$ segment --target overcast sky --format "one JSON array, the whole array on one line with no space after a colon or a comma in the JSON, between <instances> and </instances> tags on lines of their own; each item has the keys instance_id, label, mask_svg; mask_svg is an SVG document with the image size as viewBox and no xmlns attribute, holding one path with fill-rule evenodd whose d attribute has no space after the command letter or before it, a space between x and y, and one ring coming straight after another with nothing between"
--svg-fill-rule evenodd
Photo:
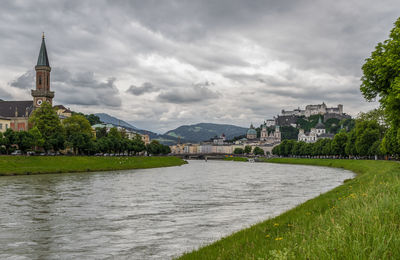
<instances>
[{"instance_id":1,"label":"overcast sky","mask_svg":"<svg viewBox=\"0 0 400 260\"><path fill-rule=\"evenodd\" d=\"M104 112L130 122L137 127L162 133L181 125L204 122L225 123L247 126L252 122L257 125L279 113L281 109L291 109L324 102L329 106L344 105L344 111L354 116L360 111L366 111L376 106L363 100L359 90L362 65L377 43L386 39L395 21L400 15L400 4L399 0L387 1L366 0L308 1L304 0L250 1L223 0L195 1L149 1L21 1L1 1L0 18L0 99L11 100L31 100L30 89L34 88L34 71L41 42L41 33L45 32L47 49L52 69L51 87L55 92L54 104L62 104L76 111L87 113Z\"/></svg>"}]
</instances>

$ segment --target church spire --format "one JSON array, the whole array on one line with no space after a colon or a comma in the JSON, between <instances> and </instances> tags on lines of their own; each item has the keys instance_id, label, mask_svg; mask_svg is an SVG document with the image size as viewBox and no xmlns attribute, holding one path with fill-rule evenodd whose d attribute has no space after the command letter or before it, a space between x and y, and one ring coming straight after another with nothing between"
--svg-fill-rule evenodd
<instances>
[{"instance_id":1,"label":"church spire","mask_svg":"<svg viewBox=\"0 0 400 260\"><path fill-rule=\"evenodd\" d=\"M42 36L42 41L40 50L37 63L37 66L45 66L50 67L48 57L45 42L44 32Z\"/></svg>"}]
</instances>

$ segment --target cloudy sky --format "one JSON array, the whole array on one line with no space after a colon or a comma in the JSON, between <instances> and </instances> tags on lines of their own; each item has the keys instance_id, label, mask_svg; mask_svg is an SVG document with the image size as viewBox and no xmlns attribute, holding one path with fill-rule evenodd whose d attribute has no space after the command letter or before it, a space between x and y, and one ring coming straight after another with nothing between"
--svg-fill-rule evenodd
<instances>
[{"instance_id":1,"label":"cloudy sky","mask_svg":"<svg viewBox=\"0 0 400 260\"><path fill-rule=\"evenodd\" d=\"M85 113L104 112L130 122L137 127L163 133L180 125L203 122L226 123L247 126L252 122L257 124L279 113L281 109L291 109L324 102L329 106L344 105L344 111L354 116L360 111L367 111L377 105L363 100L359 91L362 64L377 43L386 39L395 21L400 15L400 4L398 0L388 1L364 0L311 1L303 0L250 1L242 0L142 1L30 1L10 0L1 2L0 19L0 99L11 100L30 100L30 89L34 88L34 70L41 42L41 33L45 31L47 48L52 69L52 88L56 93L54 102Z\"/></svg>"}]
</instances>

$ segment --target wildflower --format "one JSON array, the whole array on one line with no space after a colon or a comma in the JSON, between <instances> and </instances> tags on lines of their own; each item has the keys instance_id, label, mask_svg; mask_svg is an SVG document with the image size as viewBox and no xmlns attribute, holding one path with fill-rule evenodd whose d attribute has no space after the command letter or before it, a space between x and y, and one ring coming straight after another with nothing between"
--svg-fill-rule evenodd
<instances>
[{"instance_id":1,"label":"wildflower","mask_svg":"<svg viewBox=\"0 0 400 260\"><path fill-rule=\"evenodd\" d=\"M274 239L277 241L283 240L283 237L278 237Z\"/></svg>"},{"instance_id":2,"label":"wildflower","mask_svg":"<svg viewBox=\"0 0 400 260\"><path fill-rule=\"evenodd\" d=\"M293 227L293 224L288 224L287 223L288 227Z\"/></svg>"},{"instance_id":3,"label":"wildflower","mask_svg":"<svg viewBox=\"0 0 400 260\"><path fill-rule=\"evenodd\" d=\"M275 228L276 227L279 226L279 223L274 223Z\"/></svg>"},{"instance_id":4,"label":"wildflower","mask_svg":"<svg viewBox=\"0 0 400 260\"><path fill-rule=\"evenodd\" d=\"M271 236L268 234L267 233L266 238L269 238Z\"/></svg>"},{"instance_id":5,"label":"wildflower","mask_svg":"<svg viewBox=\"0 0 400 260\"><path fill-rule=\"evenodd\" d=\"M306 212L306 216L307 214L308 216L312 214L310 212Z\"/></svg>"}]
</instances>

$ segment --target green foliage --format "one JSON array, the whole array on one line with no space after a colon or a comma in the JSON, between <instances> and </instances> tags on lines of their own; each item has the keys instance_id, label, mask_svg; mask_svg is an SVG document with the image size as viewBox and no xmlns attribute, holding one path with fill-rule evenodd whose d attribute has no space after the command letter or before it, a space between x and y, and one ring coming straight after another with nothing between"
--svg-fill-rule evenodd
<instances>
[{"instance_id":1,"label":"green foliage","mask_svg":"<svg viewBox=\"0 0 400 260\"><path fill-rule=\"evenodd\" d=\"M107 129L104 127L100 127L102 128L97 128L95 129L96 133L96 138L99 139L103 137L106 137L107 135Z\"/></svg>"},{"instance_id":2,"label":"green foliage","mask_svg":"<svg viewBox=\"0 0 400 260\"><path fill-rule=\"evenodd\" d=\"M16 144L17 138L16 133L10 128L9 128L4 132L3 137L2 145L3 144L5 146L6 150L6 154L8 154L10 153L10 149L12 145Z\"/></svg>"},{"instance_id":3,"label":"green foliage","mask_svg":"<svg viewBox=\"0 0 400 260\"><path fill-rule=\"evenodd\" d=\"M331 118L327 120L324 123L327 134L328 133L336 134L337 133L340 131L340 120L336 118Z\"/></svg>"},{"instance_id":4,"label":"green foliage","mask_svg":"<svg viewBox=\"0 0 400 260\"><path fill-rule=\"evenodd\" d=\"M280 126L281 136L282 140L297 140L298 136L298 132L299 132L297 128L290 126L282 126L281 128Z\"/></svg>"},{"instance_id":5,"label":"green foliage","mask_svg":"<svg viewBox=\"0 0 400 260\"><path fill-rule=\"evenodd\" d=\"M159 167L176 166L184 164L185 162L179 158L170 156L166 157L97 157L93 156L89 157L85 156L74 157L66 156L2 156L0 159L0 176L13 175L48 173L63 173L76 172L99 171L106 171L131 169L152 168Z\"/></svg>"},{"instance_id":6,"label":"green foliage","mask_svg":"<svg viewBox=\"0 0 400 260\"><path fill-rule=\"evenodd\" d=\"M300 129L304 129L306 131L304 132L308 132L312 129L311 128L315 127L318 122L319 118L323 116L317 115L312 115L309 117L308 118L303 116L298 118L296 123L300 126Z\"/></svg>"},{"instance_id":7,"label":"green foliage","mask_svg":"<svg viewBox=\"0 0 400 260\"><path fill-rule=\"evenodd\" d=\"M382 154L381 149L382 146L386 148L386 151L395 151L397 143L397 134L392 131L392 135L388 135L381 144L384 128L375 121L369 121L357 120L355 128L347 133L344 129L334 136L333 140L329 139L318 139L317 142L308 144L291 140L283 140L280 145L274 147L272 151L274 155L285 156L293 155L300 156L327 156L331 155L342 156L370 156Z\"/></svg>"},{"instance_id":8,"label":"green foliage","mask_svg":"<svg viewBox=\"0 0 400 260\"><path fill-rule=\"evenodd\" d=\"M264 150L257 146L258 147L255 147L253 151L254 155L261 155L261 156L265 155Z\"/></svg>"},{"instance_id":9,"label":"green foliage","mask_svg":"<svg viewBox=\"0 0 400 260\"><path fill-rule=\"evenodd\" d=\"M77 153L81 154L89 154L89 150L94 146L92 140L92 131L91 126L88 120L83 115L75 114L68 118L64 119L63 124L65 130L66 138L67 143L73 148L75 156ZM61 145L61 139L55 139L59 141ZM58 147L59 149L62 147Z\"/></svg>"},{"instance_id":10,"label":"green foliage","mask_svg":"<svg viewBox=\"0 0 400 260\"><path fill-rule=\"evenodd\" d=\"M146 147L147 152L152 155L164 154L169 154L171 151L169 147L169 146L164 145L159 143L158 141L154 140L153 139Z\"/></svg>"},{"instance_id":11,"label":"green foliage","mask_svg":"<svg viewBox=\"0 0 400 260\"><path fill-rule=\"evenodd\" d=\"M236 154L243 154L244 152L245 151L241 148L235 148L233 153Z\"/></svg>"},{"instance_id":12,"label":"green foliage","mask_svg":"<svg viewBox=\"0 0 400 260\"><path fill-rule=\"evenodd\" d=\"M16 132L15 135L16 139L14 143L18 145L18 149L20 149L23 154L34 145L35 142L34 139L33 135L26 131L19 131L21 132Z\"/></svg>"},{"instance_id":13,"label":"green foliage","mask_svg":"<svg viewBox=\"0 0 400 260\"><path fill-rule=\"evenodd\" d=\"M56 112L53 108L50 103L44 102L40 108L36 109L30 119L30 123L39 130L44 140L43 145L44 150L49 150L53 148L55 150L59 149L59 144L62 138L65 138L65 134L64 129L61 124ZM54 144L57 147L53 147Z\"/></svg>"},{"instance_id":14,"label":"green foliage","mask_svg":"<svg viewBox=\"0 0 400 260\"><path fill-rule=\"evenodd\" d=\"M385 117L392 126L398 128L400 125L400 53L400 18L395 22L394 27L391 31L389 38L382 43L378 43L375 49L362 67L363 73L362 79L362 84L360 88L363 95L368 101L371 101L378 97L382 107L385 113Z\"/></svg>"},{"instance_id":15,"label":"green foliage","mask_svg":"<svg viewBox=\"0 0 400 260\"><path fill-rule=\"evenodd\" d=\"M89 122L91 126L96 124L100 124L102 123L99 117L93 114L88 114L90 115L85 115L85 117Z\"/></svg>"},{"instance_id":16,"label":"green foliage","mask_svg":"<svg viewBox=\"0 0 400 260\"><path fill-rule=\"evenodd\" d=\"M331 144L331 154L336 155L345 156L346 154L345 147L346 149L347 139L347 135L345 131L342 131L337 134L334 137Z\"/></svg>"},{"instance_id":17,"label":"green foliage","mask_svg":"<svg viewBox=\"0 0 400 260\"><path fill-rule=\"evenodd\" d=\"M246 145L243 152L245 153L243 154L250 154L252 150L252 147L250 145Z\"/></svg>"},{"instance_id":18,"label":"green foliage","mask_svg":"<svg viewBox=\"0 0 400 260\"><path fill-rule=\"evenodd\" d=\"M63 120L63 124L67 138L74 133L80 133L90 135L92 134L92 131L91 126L89 122L84 116L76 114L77 115L72 115L72 116Z\"/></svg>"}]
</instances>

